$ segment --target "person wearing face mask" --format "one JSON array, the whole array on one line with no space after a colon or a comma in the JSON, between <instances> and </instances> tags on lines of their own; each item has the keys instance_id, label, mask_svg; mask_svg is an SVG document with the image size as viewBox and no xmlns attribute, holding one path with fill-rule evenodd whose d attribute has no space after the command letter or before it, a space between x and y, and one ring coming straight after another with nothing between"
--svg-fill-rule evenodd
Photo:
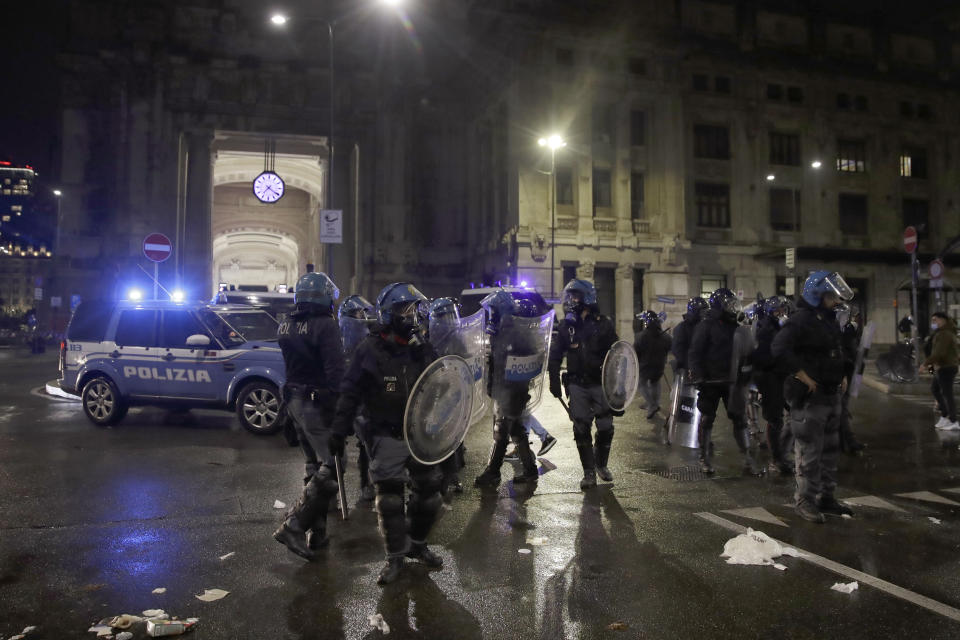
<instances>
[{"instance_id":1,"label":"person wearing face mask","mask_svg":"<svg viewBox=\"0 0 960 640\"><path fill-rule=\"evenodd\" d=\"M784 432L784 407L783 388L784 376L778 372L771 351L772 342L788 318L789 302L784 296L773 296L763 302L764 314L758 321L756 335L757 347L753 354L754 380L760 393L762 415L767 424L767 438L771 459L768 471L785 475L792 475L792 469L789 463L790 453L787 448L792 441Z\"/></svg>"},{"instance_id":2,"label":"person wearing face mask","mask_svg":"<svg viewBox=\"0 0 960 640\"><path fill-rule=\"evenodd\" d=\"M619 340L612 321L599 313L596 289L590 281L574 278L563 289L563 308L566 316L558 324L556 339L551 343L548 368L550 393L562 400L560 367L565 356L567 364L566 385L570 403L569 411L573 424L574 437L584 474L579 487L584 491L596 487L598 474L607 483L614 479L607 466L614 432L613 413L603 394L601 371L608 349ZM595 421L597 432L594 446L591 430Z\"/></svg>"},{"instance_id":3,"label":"person wearing face mask","mask_svg":"<svg viewBox=\"0 0 960 640\"><path fill-rule=\"evenodd\" d=\"M357 413L361 411L365 419L358 424L360 436L370 457L369 473L375 488L375 508L385 545L386 563L378 576L378 585L394 582L399 576L405 557L418 560L430 568L442 568L443 559L427 547L426 540L442 504L441 489L442 474L438 465L425 465L413 460L403 434L404 416L410 392L421 374L438 356L434 348L422 338L421 318L428 299L410 283L400 282L386 286L377 297L376 310L379 323L357 347L341 385L329 446L332 455L342 454L345 439L353 430ZM409 479L410 496L405 502L405 487Z\"/></svg>"},{"instance_id":4,"label":"person wearing face mask","mask_svg":"<svg viewBox=\"0 0 960 640\"><path fill-rule=\"evenodd\" d=\"M954 380L958 371L958 341L955 322L946 314L939 311L932 314L931 328L934 332L931 341L931 353L920 365L921 371L925 368L934 372L932 392L936 400L941 416L935 427L944 430L960 430L960 425L957 420L956 403L953 390Z\"/></svg>"},{"instance_id":5,"label":"person wearing face mask","mask_svg":"<svg viewBox=\"0 0 960 640\"><path fill-rule=\"evenodd\" d=\"M837 305L853 298L853 292L838 272L815 271L805 280L797 310L773 340L771 352L781 371L785 375L784 396L790 408L790 428L795 440L795 510L803 519L816 523L825 523L824 515L852 515L852 510L834 498L839 450L839 424L842 413L842 396L848 386L846 359L842 347L840 330L834 310Z\"/></svg>"}]
</instances>

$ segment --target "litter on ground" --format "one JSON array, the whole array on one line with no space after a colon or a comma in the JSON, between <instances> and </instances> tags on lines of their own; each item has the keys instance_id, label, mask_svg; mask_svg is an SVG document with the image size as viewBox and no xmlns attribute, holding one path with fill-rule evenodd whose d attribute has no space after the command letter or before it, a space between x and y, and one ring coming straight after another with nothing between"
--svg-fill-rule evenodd
<instances>
[{"instance_id":1,"label":"litter on ground","mask_svg":"<svg viewBox=\"0 0 960 640\"><path fill-rule=\"evenodd\" d=\"M940 525L943 523L940 519L933 517L928 517L928 520L932 522L933 524Z\"/></svg>"},{"instance_id":2,"label":"litter on ground","mask_svg":"<svg viewBox=\"0 0 960 640\"><path fill-rule=\"evenodd\" d=\"M845 583L836 583L830 588L833 590L844 593L849 594L858 589L858 582L854 581L854 582L843 584Z\"/></svg>"},{"instance_id":3,"label":"litter on ground","mask_svg":"<svg viewBox=\"0 0 960 640\"><path fill-rule=\"evenodd\" d=\"M229 592L221 589L216 588L212 589L206 589L203 594L194 596L201 601L208 602L219 600L229 594Z\"/></svg>"},{"instance_id":4,"label":"litter on ground","mask_svg":"<svg viewBox=\"0 0 960 640\"><path fill-rule=\"evenodd\" d=\"M391 632L388 624L380 613L376 613L368 616L368 623L370 627L380 630L384 635L388 635Z\"/></svg>"},{"instance_id":5,"label":"litter on ground","mask_svg":"<svg viewBox=\"0 0 960 640\"><path fill-rule=\"evenodd\" d=\"M142 615L147 619L168 619L169 615L162 609L150 609L142 611Z\"/></svg>"},{"instance_id":6,"label":"litter on ground","mask_svg":"<svg viewBox=\"0 0 960 640\"><path fill-rule=\"evenodd\" d=\"M281 509L286 508L287 505L283 502L275 499L273 506L276 509Z\"/></svg>"},{"instance_id":7,"label":"litter on ground","mask_svg":"<svg viewBox=\"0 0 960 640\"><path fill-rule=\"evenodd\" d=\"M525 548L520 548L519 550L518 548L518 553L523 554L529 554L532 552L531 549Z\"/></svg>"},{"instance_id":8,"label":"litter on ground","mask_svg":"<svg viewBox=\"0 0 960 640\"><path fill-rule=\"evenodd\" d=\"M235 555L236 552L230 552L228 553L218 557L222 561L226 560L230 558Z\"/></svg>"},{"instance_id":9,"label":"litter on ground","mask_svg":"<svg viewBox=\"0 0 960 640\"><path fill-rule=\"evenodd\" d=\"M151 591L152 594L162 594L166 592L166 588L157 588Z\"/></svg>"},{"instance_id":10,"label":"litter on ground","mask_svg":"<svg viewBox=\"0 0 960 640\"><path fill-rule=\"evenodd\" d=\"M542 537L537 537L531 538L526 541L528 545L539 546L544 546L549 539L546 535Z\"/></svg>"},{"instance_id":11,"label":"litter on ground","mask_svg":"<svg viewBox=\"0 0 960 640\"><path fill-rule=\"evenodd\" d=\"M115 640L132 640L133 636L133 633L124 631L116 635Z\"/></svg>"},{"instance_id":12,"label":"litter on ground","mask_svg":"<svg viewBox=\"0 0 960 640\"><path fill-rule=\"evenodd\" d=\"M606 626L606 630L617 631L624 631L629 629L629 624L622 622L613 622Z\"/></svg>"},{"instance_id":13,"label":"litter on ground","mask_svg":"<svg viewBox=\"0 0 960 640\"><path fill-rule=\"evenodd\" d=\"M110 626L117 629L128 629L134 624L143 620L141 617L128 614L122 614L122 615L113 617L109 623Z\"/></svg>"},{"instance_id":14,"label":"litter on ground","mask_svg":"<svg viewBox=\"0 0 960 640\"><path fill-rule=\"evenodd\" d=\"M762 532L748 529L747 533L739 535L727 541L720 557L727 557L727 564L756 565L777 565L773 559L783 555L794 557L801 557L800 553L795 549L783 546Z\"/></svg>"}]
</instances>

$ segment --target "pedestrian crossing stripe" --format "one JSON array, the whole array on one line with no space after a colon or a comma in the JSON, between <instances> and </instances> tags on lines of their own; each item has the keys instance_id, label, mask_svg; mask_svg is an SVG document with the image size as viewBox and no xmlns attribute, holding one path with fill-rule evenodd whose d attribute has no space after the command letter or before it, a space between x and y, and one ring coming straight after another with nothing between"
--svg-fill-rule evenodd
<instances>
[{"instance_id":1,"label":"pedestrian crossing stripe","mask_svg":"<svg viewBox=\"0 0 960 640\"><path fill-rule=\"evenodd\" d=\"M898 497L950 505L955 506L960 506L960 503L928 491L920 491L918 492L904 493L894 494Z\"/></svg>"},{"instance_id":2,"label":"pedestrian crossing stripe","mask_svg":"<svg viewBox=\"0 0 960 640\"><path fill-rule=\"evenodd\" d=\"M840 501L850 505L870 507L906 513L906 510L876 496L867 495L857 497L845 498Z\"/></svg>"},{"instance_id":3,"label":"pedestrian crossing stripe","mask_svg":"<svg viewBox=\"0 0 960 640\"><path fill-rule=\"evenodd\" d=\"M740 509L722 510L722 513L725 513L749 519L757 520L766 523L784 527L790 527L786 523L762 507L754 507Z\"/></svg>"}]
</instances>

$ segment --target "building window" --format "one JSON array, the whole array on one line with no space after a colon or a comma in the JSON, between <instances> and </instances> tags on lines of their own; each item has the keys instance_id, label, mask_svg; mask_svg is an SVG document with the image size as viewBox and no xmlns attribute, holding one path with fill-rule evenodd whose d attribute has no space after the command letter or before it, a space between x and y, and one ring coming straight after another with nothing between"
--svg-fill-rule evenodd
<instances>
[{"instance_id":1,"label":"building window","mask_svg":"<svg viewBox=\"0 0 960 640\"><path fill-rule=\"evenodd\" d=\"M769 193L770 205L770 224L772 229L778 231L800 231L801 225L800 190L785 188L772 188Z\"/></svg>"},{"instance_id":2,"label":"building window","mask_svg":"<svg viewBox=\"0 0 960 640\"><path fill-rule=\"evenodd\" d=\"M926 150L921 148L914 148L906 147L902 152L900 156L900 173L901 177L924 179L928 178L928 172Z\"/></svg>"},{"instance_id":3,"label":"building window","mask_svg":"<svg viewBox=\"0 0 960 640\"><path fill-rule=\"evenodd\" d=\"M838 109L846 110L850 109L851 102L849 94L843 93L839 93L836 100Z\"/></svg>"},{"instance_id":4,"label":"building window","mask_svg":"<svg viewBox=\"0 0 960 640\"><path fill-rule=\"evenodd\" d=\"M787 99L790 103L799 104L803 104L803 91L801 87L793 86L787 87Z\"/></svg>"},{"instance_id":5,"label":"building window","mask_svg":"<svg viewBox=\"0 0 960 640\"><path fill-rule=\"evenodd\" d=\"M730 94L731 92L731 81L729 77L717 76L714 80L714 88L717 93Z\"/></svg>"},{"instance_id":6,"label":"building window","mask_svg":"<svg viewBox=\"0 0 960 640\"><path fill-rule=\"evenodd\" d=\"M727 280L725 275L704 275L701 277L700 296L704 298L709 298L712 293L718 289L727 287Z\"/></svg>"},{"instance_id":7,"label":"building window","mask_svg":"<svg viewBox=\"0 0 960 640\"><path fill-rule=\"evenodd\" d=\"M929 237L929 204L927 200L910 198L904 198L902 202L903 226L912 226L916 228L919 239L923 240Z\"/></svg>"},{"instance_id":8,"label":"building window","mask_svg":"<svg viewBox=\"0 0 960 640\"><path fill-rule=\"evenodd\" d=\"M696 158L719 159L729 159L730 155L729 139L728 128L724 126L704 125L694 125L694 143L695 145L694 154Z\"/></svg>"},{"instance_id":9,"label":"building window","mask_svg":"<svg viewBox=\"0 0 960 640\"><path fill-rule=\"evenodd\" d=\"M856 111L864 112L868 111L868 101L866 97L861 95L857 95L854 100L854 106Z\"/></svg>"},{"instance_id":10,"label":"building window","mask_svg":"<svg viewBox=\"0 0 960 640\"><path fill-rule=\"evenodd\" d=\"M611 189L611 173L609 169L600 169L594 168L593 173L593 199L594 213L596 216L596 209L602 207L610 207L612 202Z\"/></svg>"},{"instance_id":11,"label":"building window","mask_svg":"<svg viewBox=\"0 0 960 640\"><path fill-rule=\"evenodd\" d=\"M628 61L628 69L630 74L643 76L647 74L647 62L645 58L631 57Z\"/></svg>"},{"instance_id":12,"label":"building window","mask_svg":"<svg viewBox=\"0 0 960 640\"><path fill-rule=\"evenodd\" d=\"M614 109L612 105L598 105L593 105L592 114L592 128L594 141L609 145L613 140L614 124Z\"/></svg>"},{"instance_id":13,"label":"building window","mask_svg":"<svg viewBox=\"0 0 960 640\"><path fill-rule=\"evenodd\" d=\"M699 227L716 228L730 228L730 202L729 185L723 184L697 182L695 186L695 200L697 212L697 223Z\"/></svg>"},{"instance_id":14,"label":"building window","mask_svg":"<svg viewBox=\"0 0 960 640\"><path fill-rule=\"evenodd\" d=\"M693 74L693 89L697 91L709 91L709 76L705 74Z\"/></svg>"},{"instance_id":15,"label":"building window","mask_svg":"<svg viewBox=\"0 0 960 640\"><path fill-rule=\"evenodd\" d=\"M767 84L767 99L774 101L779 101L783 99L783 89L782 85L776 84Z\"/></svg>"},{"instance_id":16,"label":"building window","mask_svg":"<svg viewBox=\"0 0 960 640\"><path fill-rule=\"evenodd\" d=\"M800 166L800 158L800 135L770 132L769 136L770 146L770 163L776 165Z\"/></svg>"},{"instance_id":17,"label":"building window","mask_svg":"<svg viewBox=\"0 0 960 640\"><path fill-rule=\"evenodd\" d=\"M840 194L838 199L839 209L839 224L840 230L843 234L848 235L862 236L866 235L868 226L867 209L867 196L859 194Z\"/></svg>"},{"instance_id":18,"label":"building window","mask_svg":"<svg viewBox=\"0 0 960 640\"><path fill-rule=\"evenodd\" d=\"M907 118L912 118L914 115L914 106L911 102L905 101L900 101L900 116Z\"/></svg>"},{"instance_id":19,"label":"building window","mask_svg":"<svg viewBox=\"0 0 960 640\"><path fill-rule=\"evenodd\" d=\"M556 174L556 200L557 204L570 205L574 204L573 191L573 173L571 168L567 166L559 166L555 168Z\"/></svg>"},{"instance_id":20,"label":"building window","mask_svg":"<svg viewBox=\"0 0 960 640\"><path fill-rule=\"evenodd\" d=\"M645 145L646 117L645 111L639 110L632 110L630 116L630 144L633 146L641 146Z\"/></svg>"},{"instance_id":21,"label":"building window","mask_svg":"<svg viewBox=\"0 0 960 640\"><path fill-rule=\"evenodd\" d=\"M928 121L933 119L932 111L930 105L924 104L918 104L917 107L917 117L923 120L927 120Z\"/></svg>"},{"instance_id":22,"label":"building window","mask_svg":"<svg viewBox=\"0 0 960 640\"><path fill-rule=\"evenodd\" d=\"M644 191L644 174L637 172L631 173L630 192L631 219L643 219Z\"/></svg>"},{"instance_id":23,"label":"building window","mask_svg":"<svg viewBox=\"0 0 960 640\"><path fill-rule=\"evenodd\" d=\"M567 48L557 48L555 52L555 59L557 64L561 66L573 66L574 62L574 50Z\"/></svg>"},{"instance_id":24,"label":"building window","mask_svg":"<svg viewBox=\"0 0 960 640\"><path fill-rule=\"evenodd\" d=\"M839 140L837 154L837 170L843 172L850 172L857 173L866 171L866 146L864 140Z\"/></svg>"}]
</instances>

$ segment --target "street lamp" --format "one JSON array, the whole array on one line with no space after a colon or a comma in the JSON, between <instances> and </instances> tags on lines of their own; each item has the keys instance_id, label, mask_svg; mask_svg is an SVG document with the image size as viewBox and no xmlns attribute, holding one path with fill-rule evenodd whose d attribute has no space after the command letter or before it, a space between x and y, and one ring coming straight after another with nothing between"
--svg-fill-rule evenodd
<instances>
[{"instance_id":1,"label":"street lamp","mask_svg":"<svg viewBox=\"0 0 960 640\"><path fill-rule=\"evenodd\" d=\"M57 254L59 256L61 252L60 242L61 234L61 209L62 191L58 189L54 189L52 192L56 199L57 207L56 214L56 218L55 245L54 250Z\"/></svg>"},{"instance_id":2,"label":"street lamp","mask_svg":"<svg viewBox=\"0 0 960 640\"><path fill-rule=\"evenodd\" d=\"M557 150L566 146L566 143L560 135L553 134L549 136L538 140L538 145L542 147L546 147L550 148L551 166L550 172L551 180L551 278L551 300L555 300L555 240L556 218L556 187L555 164L555 155Z\"/></svg>"}]
</instances>

